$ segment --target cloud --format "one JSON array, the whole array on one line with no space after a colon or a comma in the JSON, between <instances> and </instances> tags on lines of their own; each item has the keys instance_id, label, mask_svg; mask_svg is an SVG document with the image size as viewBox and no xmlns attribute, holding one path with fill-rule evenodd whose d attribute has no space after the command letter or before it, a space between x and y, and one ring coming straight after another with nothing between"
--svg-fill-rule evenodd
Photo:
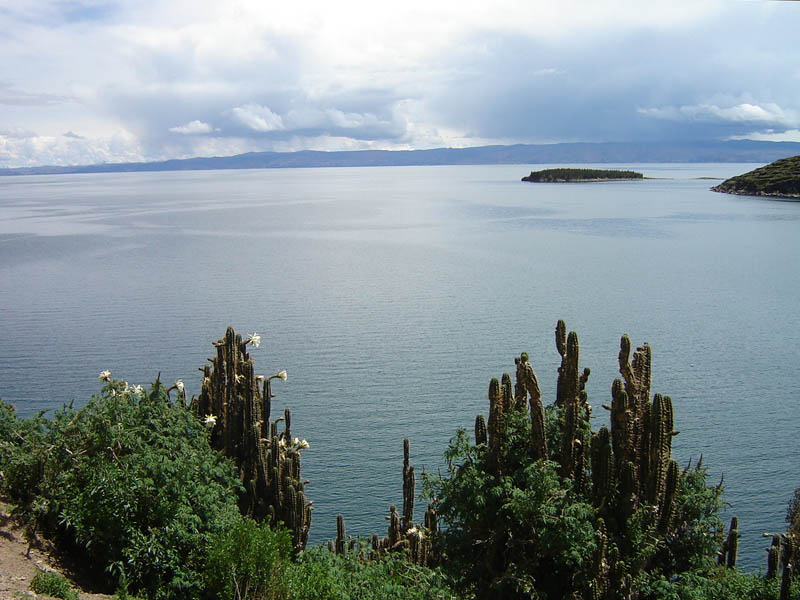
<instances>
[{"instance_id":1,"label":"cloud","mask_svg":"<svg viewBox=\"0 0 800 600\"><path fill-rule=\"evenodd\" d=\"M80 140L86 139L85 137L77 134L71 131L66 131L68 132L62 133L63 137L71 138L76 139L82 139Z\"/></svg>"},{"instance_id":2,"label":"cloud","mask_svg":"<svg viewBox=\"0 0 800 600\"><path fill-rule=\"evenodd\" d=\"M5 129L0 129L0 136L9 139L22 139L27 138L36 137L36 134L32 131L17 127Z\"/></svg>"},{"instance_id":3,"label":"cloud","mask_svg":"<svg viewBox=\"0 0 800 600\"><path fill-rule=\"evenodd\" d=\"M247 105L235 107L231 111L233 119L242 125L256 132L269 132L284 129L283 121L281 117L273 112L268 107L255 104L247 104Z\"/></svg>"},{"instance_id":4,"label":"cloud","mask_svg":"<svg viewBox=\"0 0 800 600\"><path fill-rule=\"evenodd\" d=\"M415 148L521 142L690 140L753 135L778 135L800 129L800 77L785 66L800 64L794 3L735 3L688 0L643 5L635 0L495 2L409 0L396 6L350 0L268 4L238 0L225 4L208 0L79 0L68 5L58 0L43 0L0 8L0 48L6 67L0 87L0 125L7 148L5 160L32 161L38 147L42 162L76 163L109 155L117 146L108 142L120 130L132 135L129 145L120 146L119 161L139 153L147 160L244 151L355 148ZM85 139L62 134L79 130Z\"/></svg>"},{"instance_id":5,"label":"cloud","mask_svg":"<svg viewBox=\"0 0 800 600\"><path fill-rule=\"evenodd\" d=\"M737 123L757 123L772 124L787 127L796 127L800 122L800 113L790 109L784 109L774 103L767 103L763 105L748 103L741 103L733 106L723 107L712 104L689 105L677 107L671 106L656 108L642 108L636 109L640 114L657 119L677 121L723 122L727 121Z\"/></svg>"},{"instance_id":6,"label":"cloud","mask_svg":"<svg viewBox=\"0 0 800 600\"><path fill-rule=\"evenodd\" d=\"M746 139L759 141L780 142L800 142L800 129L785 130L787 131L778 132L771 130L751 132L745 135L736 136L732 136L731 139Z\"/></svg>"},{"instance_id":7,"label":"cloud","mask_svg":"<svg viewBox=\"0 0 800 600\"><path fill-rule=\"evenodd\" d=\"M145 155L136 137L128 131L120 130L107 137L97 138L75 138L68 136L50 136L33 134L13 137L0 132L0 167L12 167L46 165L59 165L92 164L110 162L136 162L145 160Z\"/></svg>"},{"instance_id":8,"label":"cloud","mask_svg":"<svg viewBox=\"0 0 800 600\"><path fill-rule=\"evenodd\" d=\"M69 101L69 96L46 93L32 92L16 89L11 84L0 82L0 105L37 106L49 106Z\"/></svg>"},{"instance_id":9,"label":"cloud","mask_svg":"<svg viewBox=\"0 0 800 600\"><path fill-rule=\"evenodd\" d=\"M213 130L212 126L207 123L198 120L194 120L184 125L178 126L168 128L170 132L188 135L197 134L204 134L211 133Z\"/></svg>"}]
</instances>

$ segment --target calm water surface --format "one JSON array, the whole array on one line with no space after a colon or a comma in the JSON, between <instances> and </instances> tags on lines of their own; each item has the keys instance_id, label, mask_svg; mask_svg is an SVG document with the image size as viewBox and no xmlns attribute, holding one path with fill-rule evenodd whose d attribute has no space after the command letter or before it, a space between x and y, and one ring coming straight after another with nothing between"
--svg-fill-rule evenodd
<instances>
[{"instance_id":1,"label":"calm water surface","mask_svg":"<svg viewBox=\"0 0 800 600\"><path fill-rule=\"evenodd\" d=\"M548 401L554 399L557 359L552 330L560 317L581 336L582 365L592 369L588 393L599 425L607 418L599 405L609 402L620 334L628 333L636 345L648 340L654 350L654 390L672 395L676 413L675 455L683 464L702 455L714 482L724 473L726 498L741 524L741 563L754 570L765 563L763 532L781 530L791 492L799 486L797 412L800 397L797 301L800 296L800 203L714 194L703 176L725 178L757 165L699 165L628 165L658 180L589 184L525 184L518 181L530 166L361 168L109 174L0 178L0 396L26 415L73 400L79 405L99 389L97 374L104 369L135 383L184 379L191 394L199 391L199 371L227 326L263 335L262 347L252 352L259 372L268 375L287 368L290 380L275 386L275 409L292 408L294 432L310 441L303 468L315 506L312 542L335 536L335 514L344 513L350 534L385 533L388 505L402 502L402 438L409 437L416 471L438 469L446 443L459 426L470 429L478 412L486 413L488 379L513 370L513 356L528 350Z\"/></svg>"}]
</instances>

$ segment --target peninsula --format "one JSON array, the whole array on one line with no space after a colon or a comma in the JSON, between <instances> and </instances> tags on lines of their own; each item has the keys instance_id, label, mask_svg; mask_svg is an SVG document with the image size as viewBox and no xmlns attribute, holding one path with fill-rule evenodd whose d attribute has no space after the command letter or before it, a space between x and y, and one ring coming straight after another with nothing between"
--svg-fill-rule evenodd
<instances>
[{"instance_id":1,"label":"peninsula","mask_svg":"<svg viewBox=\"0 0 800 600\"><path fill-rule=\"evenodd\" d=\"M792 157L781 159L749 172L726 180L720 184L711 188L712 191L734 194L745 195L800 198L800 155Z\"/></svg>"},{"instance_id":2,"label":"peninsula","mask_svg":"<svg viewBox=\"0 0 800 600\"><path fill-rule=\"evenodd\" d=\"M634 180L643 179L643 174L638 172L618 170L605 170L573 168L556 168L537 171L532 171L529 176L523 177L521 181L534 182L584 182L607 181Z\"/></svg>"}]
</instances>

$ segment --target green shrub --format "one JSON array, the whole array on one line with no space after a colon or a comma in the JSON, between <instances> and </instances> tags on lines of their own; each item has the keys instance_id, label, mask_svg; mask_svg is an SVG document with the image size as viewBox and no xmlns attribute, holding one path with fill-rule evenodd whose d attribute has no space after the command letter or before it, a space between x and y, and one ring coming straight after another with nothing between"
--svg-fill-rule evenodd
<instances>
[{"instance_id":1,"label":"green shrub","mask_svg":"<svg viewBox=\"0 0 800 600\"><path fill-rule=\"evenodd\" d=\"M736 569L730 569L723 567L715 567L711 569L688 572L668 579L662 575L654 576L644 575L639 580L640 600L778 600L780 593L780 578L767 579L761 574L744 573ZM800 600L800 590L795 588L790 596L790 600Z\"/></svg>"},{"instance_id":2,"label":"green shrub","mask_svg":"<svg viewBox=\"0 0 800 600\"><path fill-rule=\"evenodd\" d=\"M206 595L223 600L266 600L287 598L286 573L292 552L292 544L290 532L284 529L272 530L267 524L259 524L249 518L240 518L230 529L217 533L211 538L204 573Z\"/></svg>"},{"instance_id":3,"label":"green shrub","mask_svg":"<svg viewBox=\"0 0 800 600\"><path fill-rule=\"evenodd\" d=\"M70 585L68 581L62 576L56 573L38 570L31 582L30 587L35 593L62 599L63 600L79 600L79 595Z\"/></svg>"},{"instance_id":4,"label":"green shrub","mask_svg":"<svg viewBox=\"0 0 800 600\"><path fill-rule=\"evenodd\" d=\"M492 454L486 444L473 444L464 430L458 431L445 453L448 468L441 477L424 477L425 494L435 501L443 529L436 544L448 573L455 578L461 591L483 597L565 599L592 589L598 568L598 546L603 538L597 507L592 505L588 490L577 488L573 479L559 477L559 464L553 460L537 460L530 454L530 419L526 411L515 411L505 414L500 451L502 470L498 473ZM694 597L686 594L703 588L718 589L704 573L713 568L721 542L722 523L716 515L723 505L720 486L706 486L706 470L701 467L687 468L680 476L674 524L668 535L659 535L650 517L653 508L643 504L626 520L625 537L614 541L617 562L629 584L630 593L636 594L640 587L645 598ZM545 426L552 458L560 446L562 410L548 406ZM675 586L673 578L697 575L690 585ZM611 589L605 597L617 598ZM587 440L588 429L579 435Z\"/></svg>"},{"instance_id":5,"label":"green shrub","mask_svg":"<svg viewBox=\"0 0 800 600\"><path fill-rule=\"evenodd\" d=\"M556 463L548 460L535 461L527 459L530 434L527 416L522 412L508 415L501 454L507 459L503 475L495 475L486 445L472 445L463 429L458 431L445 453L448 469L445 478L424 478L427 496L438 498L437 511L446 528L438 542L448 571L454 574L463 590L475 593L480 597L531 598L538 593L546 597L558 598L588 578L587 565L591 562L597 543L593 507L574 494L569 481L559 477Z\"/></svg>"},{"instance_id":6,"label":"green shrub","mask_svg":"<svg viewBox=\"0 0 800 600\"><path fill-rule=\"evenodd\" d=\"M339 555L329 552L326 548L316 547L300 555L287 572L289 588L286 600L455 600L459 598L448 586L444 577L439 571L416 565L406 560L399 554L370 560L366 554L357 551Z\"/></svg>"},{"instance_id":7,"label":"green shrub","mask_svg":"<svg viewBox=\"0 0 800 600\"><path fill-rule=\"evenodd\" d=\"M148 392L120 381L108 381L102 392L79 411L66 407L56 412L53 420L5 421L4 458L5 489L12 499L44 529L57 535L60 543L79 555L88 567L107 571L111 581L152 598L185 597L197 594L203 584L200 573L208 538L238 518L235 489L239 485L231 463L209 447L206 427L179 403L171 403L163 386L157 381Z\"/></svg>"}]
</instances>

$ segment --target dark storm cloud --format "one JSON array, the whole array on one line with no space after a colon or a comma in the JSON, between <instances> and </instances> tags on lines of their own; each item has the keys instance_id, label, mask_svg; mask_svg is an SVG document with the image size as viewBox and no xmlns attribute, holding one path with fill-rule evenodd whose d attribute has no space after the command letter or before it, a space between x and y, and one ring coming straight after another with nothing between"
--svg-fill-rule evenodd
<instances>
[{"instance_id":1,"label":"dark storm cloud","mask_svg":"<svg viewBox=\"0 0 800 600\"><path fill-rule=\"evenodd\" d=\"M772 36L790 35L791 24L774 19L757 31L749 24L732 20L683 30L663 32L645 30L605 35L601 30L584 38L546 42L524 35L509 36L485 31L466 40L443 64L454 74L429 103L436 119L465 129L475 137L546 141L579 140L590 141L727 138L769 127L792 128L800 94L800 78L790 65L800 65L800 50L786 51L785 47L771 41Z\"/></svg>"}]
</instances>

